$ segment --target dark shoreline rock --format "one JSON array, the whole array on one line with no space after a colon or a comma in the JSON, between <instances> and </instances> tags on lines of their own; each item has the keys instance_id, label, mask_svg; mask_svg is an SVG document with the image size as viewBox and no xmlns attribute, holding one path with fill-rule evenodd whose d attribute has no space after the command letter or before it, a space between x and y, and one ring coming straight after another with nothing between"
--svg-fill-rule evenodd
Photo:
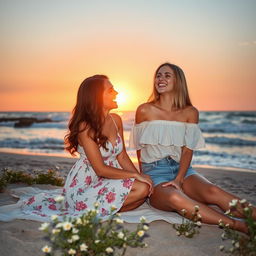
<instances>
[{"instance_id":1,"label":"dark shoreline rock","mask_svg":"<svg viewBox=\"0 0 256 256\"><path fill-rule=\"evenodd\" d=\"M39 119L31 117L21 117L17 118L0 118L0 122L8 122L13 121L15 122L14 127L17 128L28 127L32 125L34 123L40 123L53 122L57 122L47 118L43 119Z\"/></svg>"}]
</instances>

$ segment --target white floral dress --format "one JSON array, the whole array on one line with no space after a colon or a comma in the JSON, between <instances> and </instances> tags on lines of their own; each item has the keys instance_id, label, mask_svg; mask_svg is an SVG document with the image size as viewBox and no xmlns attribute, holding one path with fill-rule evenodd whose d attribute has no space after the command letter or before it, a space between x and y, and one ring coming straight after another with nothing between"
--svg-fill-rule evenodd
<instances>
[{"instance_id":1,"label":"white floral dress","mask_svg":"<svg viewBox=\"0 0 256 256\"><path fill-rule=\"evenodd\" d=\"M17 218L23 218L44 221L49 220L52 215L62 216L67 215L71 217L75 217L81 215L89 209L94 209L94 203L99 202L99 217L106 220L111 213L111 205L117 208L112 213L116 212L121 208L131 189L134 181L134 178L122 179L109 179L97 176L92 167L82 147L78 146L78 151L80 154L80 158L73 166L68 175L63 189L59 189L50 191L44 191L40 190L40 193L21 199L17 205L20 206L22 213L26 215L21 217L17 216ZM105 164L111 166L121 169L116 157L123 150L123 142L118 132L117 134L117 138L113 146L109 140L106 145L108 149L107 151L102 147L99 148ZM60 195L64 196L64 201L61 203L55 198Z\"/></svg>"}]
</instances>

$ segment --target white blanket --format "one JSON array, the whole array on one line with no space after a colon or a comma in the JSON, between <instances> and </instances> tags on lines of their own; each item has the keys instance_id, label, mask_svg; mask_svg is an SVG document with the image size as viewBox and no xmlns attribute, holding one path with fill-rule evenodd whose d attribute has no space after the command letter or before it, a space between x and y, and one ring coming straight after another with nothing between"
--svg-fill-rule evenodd
<instances>
[{"instance_id":1,"label":"white blanket","mask_svg":"<svg viewBox=\"0 0 256 256\"><path fill-rule=\"evenodd\" d=\"M44 192L49 193L49 190L42 190L38 188L32 187L24 187L20 188L13 189L9 192L13 197L22 199L15 204L2 206L0 208L0 221L10 221L14 219L23 219L39 221L44 222L45 218L43 219L39 216L29 215L22 212L21 208L22 204L22 200L30 197L38 193ZM121 217L125 222L130 223L139 223L142 216L144 216L148 223L158 220L163 220L170 223L176 223L180 224L182 220L181 216L176 213L172 212L168 212L155 209L146 202L139 207L131 211L121 213ZM61 193L61 189L50 190L50 194L55 193L57 195Z\"/></svg>"}]
</instances>

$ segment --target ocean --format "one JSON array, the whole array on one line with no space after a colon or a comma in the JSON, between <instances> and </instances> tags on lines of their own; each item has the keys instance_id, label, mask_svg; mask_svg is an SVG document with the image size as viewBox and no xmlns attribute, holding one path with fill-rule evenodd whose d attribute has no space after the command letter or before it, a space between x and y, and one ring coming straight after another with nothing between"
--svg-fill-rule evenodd
<instances>
[{"instance_id":1,"label":"ocean","mask_svg":"<svg viewBox=\"0 0 256 256\"><path fill-rule=\"evenodd\" d=\"M205 112L200 112L200 120L199 125L206 141L206 148L194 152L192 164L198 166L226 167L246 169L256 171L256 111L209 111ZM70 116L70 112L0 112L0 152L6 152L32 154L40 154L66 157L70 155L64 151L63 139L67 131L67 126ZM134 121L135 111L129 111L125 112L117 112L123 118L124 135L127 151L132 160L136 161L136 153L134 149L129 147L129 139L130 131ZM34 122L30 127L16 127L18 122L11 119L24 117L35 118L39 122Z\"/></svg>"}]
</instances>

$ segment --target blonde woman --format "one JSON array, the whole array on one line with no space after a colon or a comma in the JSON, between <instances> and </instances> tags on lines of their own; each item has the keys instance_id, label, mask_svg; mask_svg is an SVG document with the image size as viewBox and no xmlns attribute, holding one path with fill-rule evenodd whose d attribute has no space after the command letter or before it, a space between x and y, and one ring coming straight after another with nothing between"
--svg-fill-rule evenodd
<instances>
[{"instance_id":1,"label":"blonde woman","mask_svg":"<svg viewBox=\"0 0 256 256\"><path fill-rule=\"evenodd\" d=\"M220 219L234 229L244 232L248 231L244 222L232 219L207 205L214 204L220 207L224 211L228 210L230 201L238 198L216 186L200 175L190 166L194 150L204 147L205 143L198 125L198 111L192 104L189 97L185 76L181 68L173 64L165 63L158 67L155 73L153 92L148 102L139 106L136 112L136 123L132 131L133 139L137 152L140 168L143 173L149 175L153 181L154 185L154 191L150 198L150 204L155 208L166 211L175 211L182 214L182 208L187 211L187 218L191 217L190 213L194 210L195 205L199 205L202 218L202 222L210 224L218 224ZM243 217L239 211L235 213L237 217ZM256 212L254 207L254 217Z\"/></svg>"}]
</instances>

